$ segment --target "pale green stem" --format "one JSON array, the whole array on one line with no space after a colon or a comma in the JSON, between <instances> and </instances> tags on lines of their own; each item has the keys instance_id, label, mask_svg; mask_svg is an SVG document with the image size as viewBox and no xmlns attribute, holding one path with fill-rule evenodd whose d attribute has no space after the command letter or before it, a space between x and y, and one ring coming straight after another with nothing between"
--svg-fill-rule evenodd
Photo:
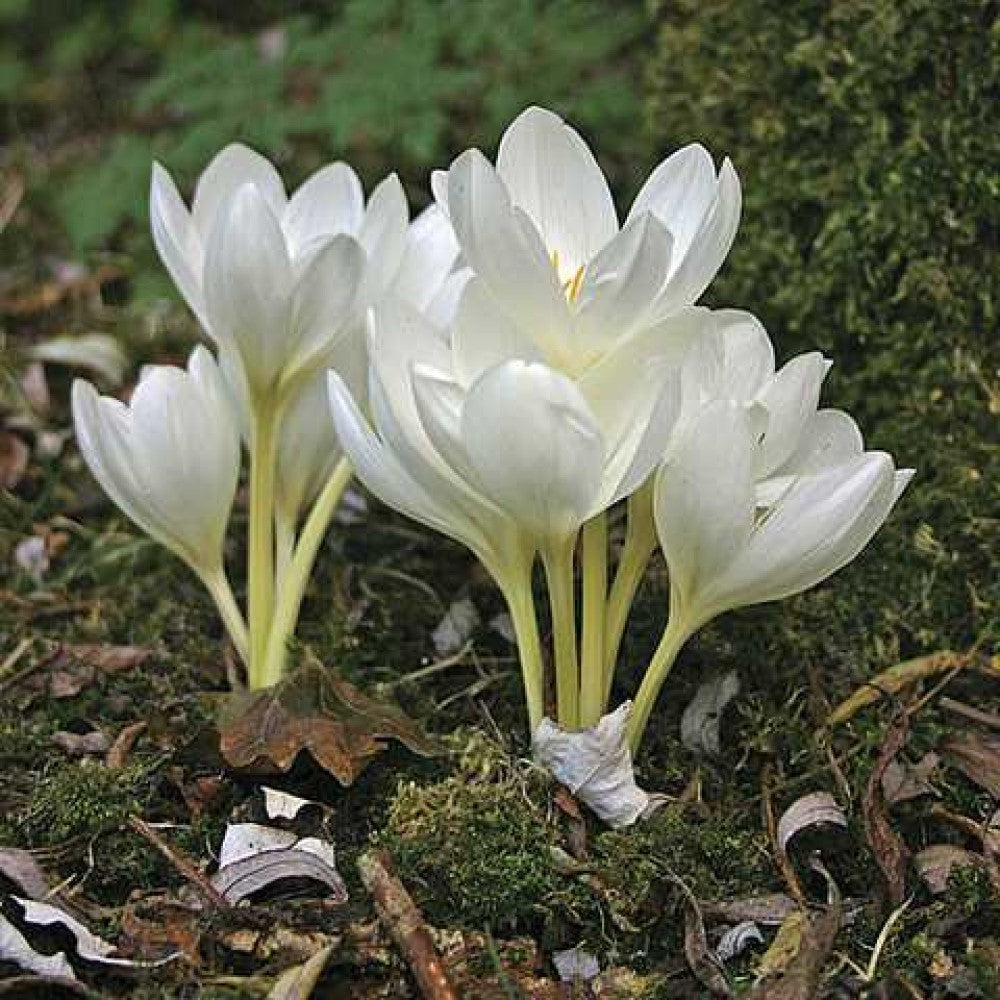
<instances>
[{"instance_id":1,"label":"pale green stem","mask_svg":"<svg viewBox=\"0 0 1000 1000\"><path fill-rule=\"evenodd\" d=\"M288 510L278 503L275 514L275 541L276 561L275 572L276 586L279 594L282 588L282 582L289 569L295 545L295 530L296 520L294 512Z\"/></svg>"},{"instance_id":2,"label":"pale green stem","mask_svg":"<svg viewBox=\"0 0 1000 1000\"><path fill-rule=\"evenodd\" d=\"M698 626L672 614L661 639L650 661L633 704L633 710L629 723L629 740L633 758L637 752L650 715L662 687L683 645Z\"/></svg>"},{"instance_id":3,"label":"pale green stem","mask_svg":"<svg viewBox=\"0 0 1000 1000\"><path fill-rule=\"evenodd\" d=\"M230 583L221 565L213 569L198 573L200 579L213 598L228 634L241 660L246 664L249 656L249 645L247 627L240 609L233 594Z\"/></svg>"},{"instance_id":4,"label":"pale green stem","mask_svg":"<svg viewBox=\"0 0 1000 1000\"><path fill-rule=\"evenodd\" d=\"M259 400L253 408L253 423L251 439L248 568L249 657L248 680L251 690L266 687L265 664L273 606L274 583L274 495L277 435L280 411L273 399Z\"/></svg>"},{"instance_id":5,"label":"pale green stem","mask_svg":"<svg viewBox=\"0 0 1000 1000\"><path fill-rule=\"evenodd\" d=\"M596 725L604 713L606 704L605 683L605 606L608 582L608 534L606 513L602 512L585 524L582 533L582 624L581 647L580 724L584 728Z\"/></svg>"},{"instance_id":6,"label":"pale green stem","mask_svg":"<svg viewBox=\"0 0 1000 1000\"><path fill-rule=\"evenodd\" d=\"M652 482L643 486L628 500L626 538L607 603L604 638L604 701L609 698L621 643L630 610L657 542L652 506Z\"/></svg>"},{"instance_id":7,"label":"pale green stem","mask_svg":"<svg viewBox=\"0 0 1000 1000\"><path fill-rule=\"evenodd\" d=\"M284 671L288 642L294 633L301 605L319 548L353 473L352 467L346 458L342 458L335 467L304 523L287 570L281 578L281 583L267 644L266 655L262 676L264 686L275 684L281 679Z\"/></svg>"},{"instance_id":8,"label":"pale green stem","mask_svg":"<svg viewBox=\"0 0 1000 1000\"><path fill-rule=\"evenodd\" d=\"M544 715L544 663L532 587L533 558L525 558L516 571L505 575L502 590L507 602L515 634L528 713L529 735L533 735Z\"/></svg>"},{"instance_id":9,"label":"pale green stem","mask_svg":"<svg viewBox=\"0 0 1000 1000\"><path fill-rule=\"evenodd\" d=\"M574 561L575 537L547 542L540 550L547 581L551 613L556 680L557 718L560 726L570 731L579 727L579 671L576 632L574 578Z\"/></svg>"}]
</instances>

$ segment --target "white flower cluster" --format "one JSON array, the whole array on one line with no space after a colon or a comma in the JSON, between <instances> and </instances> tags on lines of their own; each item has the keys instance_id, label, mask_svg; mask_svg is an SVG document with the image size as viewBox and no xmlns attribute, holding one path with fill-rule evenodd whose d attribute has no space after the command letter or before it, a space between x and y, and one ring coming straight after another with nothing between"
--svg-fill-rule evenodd
<instances>
[{"instance_id":1,"label":"white flower cluster","mask_svg":"<svg viewBox=\"0 0 1000 1000\"><path fill-rule=\"evenodd\" d=\"M154 168L151 199L152 229L160 256L218 354L197 348L186 371L158 367L141 380L128 407L79 382L73 391L80 446L94 473L125 513L194 568L216 595L237 645L246 651L252 685L276 681L317 544L352 469L383 502L470 547L489 570L509 603L519 645L531 730L542 723L548 688L531 581L536 559L545 567L551 617L556 719L564 733L594 728L606 713L622 630L646 563L658 542L671 575L668 626L635 699L626 735L634 751L667 672L683 642L707 621L731 608L780 599L815 585L855 557L882 524L911 476L883 452L866 451L859 430L847 413L818 406L829 361L813 352L777 366L769 336L752 314L695 305L722 265L736 233L741 207L740 183L728 159L719 168L699 144L676 151L653 171L622 221L592 152L577 132L551 111L529 107L505 131L494 166L479 150L468 150L431 178L435 203L408 225L405 195L394 175L379 184L366 204L355 172L340 162L320 170L290 198L272 165L243 146L225 148L201 176L189 211L166 172ZM238 478L241 437L250 450L249 635L221 570L222 540ZM627 500L628 535L617 565L610 566L606 511Z\"/></svg>"}]
</instances>

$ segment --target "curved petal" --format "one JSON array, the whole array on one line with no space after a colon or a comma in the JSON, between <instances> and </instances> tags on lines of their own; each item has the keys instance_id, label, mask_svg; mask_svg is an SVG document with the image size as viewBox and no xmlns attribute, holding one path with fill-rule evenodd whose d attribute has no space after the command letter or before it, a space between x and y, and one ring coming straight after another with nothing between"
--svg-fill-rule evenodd
<instances>
[{"instance_id":1,"label":"curved petal","mask_svg":"<svg viewBox=\"0 0 1000 1000\"><path fill-rule=\"evenodd\" d=\"M367 287L367 301L371 302L386 291L398 272L406 245L408 226L408 206L404 191L397 175L393 173L382 180L373 191L367 205L357 237L368 258Z\"/></svg>"},{"instance_id":2,"label":"curved petal","mask_svg":"<svg viewBox=\"0 0 1000 1000\"><path fill-rule=\"evenodd\" d=\"M564 296L545 248L527 217L513 209L503 185L493 168L478 150L468 150L456 159L448 173L448 199L451 221L464 258L515 320L527 329L557 337L566 333L570 320Z\"/></svg>"},{"instance_id":3,"label":"curved petal","mask_svg":"<svg viewBox=\"0 0 1000 1000\"><path fill-rule=\"evenodd\" d=\"M400 297L424 311L442 288L458 257L458 245L448 219L437 205L430 205L409 226L403 260L395 279L393 290Z\"/></svg>"},{"instance_id":4,"label":"curved petal","mask_svg":"<svg viewBox=\"0 0 1000 1000\"><path fill-rule=\"evenodd\" d=\"M347 331L358 327L357 300L365 268L365 253L350 235L337 235L315 254L295 288L293 303L293 331L286 364L289 371L304 372L328 365L332 348Z\"/></svg>"},{"instance_id":5,"label":"curved petal","mask_svg":"<svg viewBox=\"0 0 1000 1000\"><path fill-rule=\"evenodd\" d=\"M816 412L822 383L830 367L830 362L819 352L811 352L794 358L783 366L755 398L768 410L768 423L758 458L758 477L763 478L781 467L797 448L805 428Z\"/></svg>"},{"instance_id":6,"label":"curved petal","mask_svg":"<svg viewBox=\"0 0 1000 1000\"><path fill-rule=\"evenodd\" d=\"M483 492L536 538L560 538L579 527L593 513L600 487L605 456L603 440L581 393L572 381L545 366L509 360L487 372L470 390L462 412L462 440ZM513 428L530 428L530 433L516 433Z\"/></svg>"},{"instance_id":7,"label":"curved petal","mask_svg":"<svg viewBox=\"0 0 1000 1000\"><path fill-rule=\"evenodd\" d=\"M748 312L727 309L713 311L704 336L694 345L685 365L684 375L686 390L696 404L713 399L726 399L747 404L756 397L772 379L775 372L774 349L765 329L758 319Z\"/></svg>"},{"instance_id":8,"label":"curved petal","mask_svg":"<svg viewBox=\"0 0 1000 1000\"><path fill-rule=\"evenodd\" d=\"M580 267L585 266L618 231L617 215L608 185L594 156L580 135L557 115L542 108L530 107L521 113L508 128L501 140L497 161L497 172L507 188L512 202L526 212L540 234L547 250L558 255L560 276L568 281Z\"/></svg>"},{"instance_id":9,"label":"curved petal","mask_svg":"<svg viewBox=\"0 0 1000 1000\"><path fill-rule=\"evenodd\" d=\"M150 219L153 238L159 256L178 289L202 326L210 335L202 291L203 260L204 256L202 243L188 211L169 173L158 163L153 163L150 191Z\"/></svg>"},{"instance_id":10,"label":"curved petal","mask_svg":"<svg viewBox=\"0 0 1000 1000\"><path fill-rule=\"evenodd\" d=\"M581 294L582 304L574 324L577 335L587 344L601 344L627 337L650 311L669 271L672 248L672 239L667 229L652 215L645 213L628 223L621 233L609 242L588 267Z\"/></svg>"},{"instance_id":11,"label":"curved petal","mask_svg":"<svg viewBox=\"0 0 1000 1000\"><path fill-rule=\"evenodd\" d=\"M244 184L220 209L207 247L204 288L207 311L213 333L220 343L233 346L240 355L249 384L254 391L271 386L279 375L288 355L289 320L292 274L283 234L274 214L255 184Z\"/></svg>"},{"instance_id":12,"label":"curved petal","mask_svg":"<svg viewBox=\"0 0 1000 1000\"><path fill-rule=\"evenodd\" d=\"M715 582L706 598L717 608L723 609L781 599L816 585L855 558L886 519L901 488L889 455L872 451L841 465L814 475L800 477L756 527L744 551Z\"/></svg>"},{"instance_id":13,"label":"curved petal","mask_svg":"<svg viewBox=\"0 0 1000 1000\"><path fill-rule=\"evenodd\" d=\"M726 158L720 172L716 197L683 257L675 250L672 262L673 272L663 290L657 308L660 316L682 306L697 301L720 269L732 245L739 223L742 201L740 183L731 162Z\"/></svg>"},{"instance_id":14,"label":"curved petal","mask_svg":"<svg viewBox=\"0 0 1000 1000\"><path fill-rule=\"evenodd\" d=\"M293 259L318 238L344 233L354 236L359 232L364 214L364 196L361 183L353 169L345 162L335 162L324 167L306 180L295 192L281 215L281 224Z\"/></svg>"},{"instance_id":15,"label":"curved petal","mask_svg":"<svg viewBox=\"0 0 1000 1000\"><path fill-rule=\"evenodd\" d=\"M518 359L529 361L542 360L542 352L525 331L506 315L480 279L473 277L465 286L454 321L452 332L452 351L456 375L463 385L470 386L488 369L507 360Z\"/></svg>"},{"instance_id":16,"label":"curved petal","mask_svg":"<svg viewBox=\"0 0 1000 1000\"><path fill-rule=\"evenodd\" d=\"M656 167L638 193L629 212L628 221L633 220L645 212L652 212L672 234L677 260L683 259L689 248L715 198L717 189L717 177L712 157L702 145L694 143L677 150Z\"/></svg>"},{"instance_id":17,"label":"curved petal","mask_svg":"<svg viewBox=\"0 0 1000 1000\"><path fill-rule=\"evenodd\" d=\"M658 536L671 575L671 616L700 618L705 606L704 594L738 556L750 537L754 519L753 453L754 439L751 419L741 406L720 400L706 407L697 417L658 472L654 492L654 512Z\"/></svg>"},{"instance_id":18,"label":"curved petal","mask_svg":"<svg viewBox=\"0 0 1000 1000\"><path fill-rule=\"evenodd\" d=\"M221 208L239 188L248 183L255 186L277 220L281 218L287 201L284 185L276 169L265 157L244 145L236 143L227 146L218 153L201 175L196 186L192 204L192 217L195 228L203 243L207 242L215 226L216 216Z\"/></svg>"}]
</instances>

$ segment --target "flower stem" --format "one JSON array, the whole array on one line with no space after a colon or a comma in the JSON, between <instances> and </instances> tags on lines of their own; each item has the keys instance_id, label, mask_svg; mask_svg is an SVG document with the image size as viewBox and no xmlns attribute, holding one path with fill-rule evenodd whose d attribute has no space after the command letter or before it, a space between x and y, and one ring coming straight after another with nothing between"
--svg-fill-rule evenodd
<instances>
[{"instance_id":1,"label":"flower stem","mask_svg":"<svg viewBox=\"0 0 1000 1000\"><path fill-rule=\"evenodd\" d=\"M280 577L280 588L267 642L266 656L262 670L262 682L265 687L277 683L284 672L288 641L294 633L306 587L321 543L353 473L352 467L346 458L342 458L335 467L314 504L304 524L287 569Z\"/></svg>"},{"instance_id":2,"label":"flower stem","mask_svg":"<svg viewBox=\"0 0 1000 1000\"><path fill-rule=\"evenodd\" d=\"M275 576L277 591L281 592L282 582L289 569L295 545L295 519L293 514L283 508L279 502L275 514L275 541L276 559Z\"/></svg>"},{"instance_id":3,"label":"flower stem","mask_svg":"<svg viewBox=\"0 0 1000 1000\"><path fill-rule=\"evenodd\" d=\"M250 689L265 688L264 671L274 594L274 495L277 435L280 410L272 398L257 402L253 409L253 423L251 439L248 568L249 653L248 680Z\"/></svg>"},{"instance_id":4,"label":"flower stem","mask_svg":"<svg viewBox=\"0 0 1000 1000\"><path fill-rule=\"evenodd\" d=\"M681 648L696 628L687 621L671 615L666 628L648 666L635 699L633 710L629 723L629 741L633 757L637 752L650 715L662 686L672 667Z\"/></svg>"},{"instance_id":5,"label":"flower stem","mask_svg":"<svg viewBox=\"0 0 1000 1000\"><path fill-rule=\"evenodd\" d=\"M580 724L584 727L595 726L603 714L606 702L605 693L605 605L608 582L608 534L606 513L602 512L585 524L582 531L582 618L580 704Z\"/></svg>"},{"instance_id":6,"label":"flower stem","mask_svg":"<svg viewBox=\"0 0 1000 1000\"><path fill-rule=\"evenodd\" d=\"M574 574L575 536L570 538L551 541L542 546L540 550L547 581L551 613L556 679L557 713L559 724L565 729L576 729L579 724L579 671L576 636Z\"/></svg>"},{"instance_id":7,"label":"flower stem","mask_svg":"<svg viewBox=\"0 0 1000 1000\"><path fill-rule=\"evenodd\" d=\"M656 536L652 505L652 482L648 482L629 498L627 506L627 525L625 542L607 603L604 636L604 701L609 700L619 650L630 610L649 561L656 547Z\"/></svg>"},{"instance_id":8,"label":"flower stem","mask_svg":"<svg viewBox=\"0 0 1000 1000\"><path fill-rule=\"evenodd\" d=\"M249 656L249 645L247 627L240 609L233 594L230 583L223 568L220 564L216 569L199 574L200 579L213 598L228 634L241 660L246 664Z\"/></svg>"},{"instance_id":9,"label":"flower stem","mask_svg":"<svg viewBox=\"0 0 1000 1000\"><path fill-rule=\"evenodd\" d=\"M524 558L521 567L506 576L502 587L508 606L515 633L526 701L529 725L529 735L534 734L544 715L544 663L532 587L532 574L533 558Z\"/></svg>"}]
</instances>

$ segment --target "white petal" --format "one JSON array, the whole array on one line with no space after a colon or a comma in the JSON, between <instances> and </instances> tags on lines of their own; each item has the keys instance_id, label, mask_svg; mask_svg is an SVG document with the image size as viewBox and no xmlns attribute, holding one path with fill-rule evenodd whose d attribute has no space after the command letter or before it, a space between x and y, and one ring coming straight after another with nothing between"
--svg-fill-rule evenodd
<instances>
[{"instance_id":1,"label":"white petal","mask_svg":"<svg viewBox=\"0 0 1000 1000\"><path fill-rule=\"evenodd\" d=\"M368 255L368 276L366 281L369 286L368 301L372 301L387 289L399 270L406 244L408 225L408 208L405 194L397 175L393 173L381 181L370 197L357 238Z\"/></svg>"},{"instance_id":2,"label":"white petal","mask_svg":"<svg viewBox=\"0 0 1000 1000\"><path fill-rule=\"evenodd\" d=\"M410 224L402 263L392 289L400 297L423 311L441 290L453 267L458 255L458 245L449 221L438 206L430 205Z\"/></svg>"},{"instance_id":3,"label":"white petal","mask_svg":"<svg viewBox=\"0 0 1000 1000\"><path fill-rule=\"evenodd\" d=\"M425 317L446 338L454 322L465 287L473 275L469 268L461 268L448 276L436 293L423 309Z\"/></svg>"},{"instance_id":4,"label":"white petal","mask_svg":"<svg viewBox=\"0 0 1000 1000\"><path fill-rule=\"evenodd\" d=\"M483 492L536 538L560 538L579 527L593 512L600 488L604 461L604 444L585 400L572 381L543 365L511 360L487 372L470 390L462 412L462 438Z\"/></svg>"},{"instance_id":5,"label":"white petal","mask_svg":"<svg viewBox=\"0 0 1000 1000\"><path fill-rule=\"evenodd\" d=\"M292 273L284 238L276 217L256 187L247 183L237 191L220 210L207 246L205 272L205 300L212 331L220 343L232 345L239 353L251 388L262 389L271 385L281 371L289 352L290 295L292 288Z\"/></svg>"},{"instance_id":6,"label":"white petal","mask_svg":"<svg viewBox=\"0 0 1000 1000\"><path fill-rule=\"evenodd\" d=\"M655 168L637 195L629 213L629 221L646 212L652 212L671 232L678 259L683 259L715 198L717 187L716 171L711 156L702 145L695 143L677 150Z\"/></svg>"},{"instance_id":7,"label":"white petal","mask_svg":"<svg viewBox=\"0 0 1000 1000\"><path fill-rule=\"evenodd\" d=\"M658 306L661 315L682 306L697 301L720 269L732 245L739 223L742 199L739 180L728 158L721 167L716 197L683 257L675 249L672 265L675 269L663 291Z\"/></svg>"},{"instance_id":8,"label":"white petal","mask_svg":"<svg viewBox=\"0 0 1000 1000\"><path fill-rule=\"evenodd\" d=\"M227 146L216 156L201 175L197 183L192 204L192 216L195 228L204 245L212 232L218 211L239 188L248 183L254 185L277 219L281 219L287 200L284 185L277 171L264 156L241 144L235 143Z\"/></svg>"},{"instance_id":9,"label":"white petal","mask_svg":"<svg viewBox=\"0 0 1000 1000\"><path fill-rule=\"evenodd\" d=\"M548 253L558 253L560 271L571 277L578 268L585 266L618 231L618 221L613 201L604 175L587 145L577 132L554 113L532 106L520 114L508 128L501 140L496 168L515 205L525 210L540 234Z\"/></svg>"},{"instance_id":10,"label":"white petal","mask_svg":"<svg viewBox=\"0 0 1000 1000\"><path fill-rule=\"evenodd\" d=\"M686 381L693 380L692 390L697 402L715 399L727 399L746 404L757 396L774 375L774 349L763 325L751 313L729 309L714 311L704 337L700 338L687 359L684 376Z\"/></svg>"},{"instance_id":11,"label":"white petal","mask_svg":"<svg viewBox=\"0 0 1000 1000\"><path fill-rule=\"evenodd\" d=\"M745 550L714 583L707 598L720 609L782 599L816 585L855 558L888 516L896 495L896 480L890 456L872 451L842 465L811 476L801 476L754 530Z\"/></svg>"},{"instance_id":12,"label":"white petal","mask_svg":"<svg viewBox=\"0 0 1000 1000\"><path fill-rule=\"evenodd\" d=\"M532 751L535 762L545 768L601 819L616 829L631 825L639 819L650 804L650 796L636 784L627 735L627 727L632 708L631 702L625 702L614 711L602 717L595 727L567 733L546 717L532 735Z\"/></svg>"},{"instance_id":13,"label":"white petal","mask_svg":"<svg viewBox=\"0 0 1000 1000\"><path fill-rule=\"evenodd\" d=\"M721 400L706 407L695 419L657 475L654 502L657 531L670 574L672 599L671 614L697 616L704 605L702 594L742 551L750 535L754 516L753 463L754 438L750 418L742 407Z\"/></svg>"},{"instance_id":14,"label":"white petal","mask_svg":"<svg viewBox=\"0 0 1000 1000\"><path fill-rule=\"evenodd\" d=\"M202 291L203 247L190 215L171 177L157 162L153 164L150 192L150 219L154 243L160 258L178 289L194 313L199 322L209 332Z\"/></svg>"},{"instance_id":15,"label":"white petal","mask_svg":"<svg viewBox=\"0 0 1000 1000\"><path fill-rule=\"evenodd\" d=\"M805 428L816 412L822 383L831 365L818 351L799 356L786 363L758 394L756 399L768 410L768 424L759 455L758 476L763 478L781 467L797 448Z\"/></svg>"},{"instance_id":16,"label":"white petal","mask_svg":"<svg viewBox=\"0 0 1000 1000\"><path fill-rule=\"evenodd\" d=\"M669 271L672 243L670 232L655 218L647 213L631 221L597 256L588 267L581 295L582 306L575 322L576 333L588 344L604 344L628 336L650 311Z\"/></svg>"},{"instance_id":17,"label":"white petal","mask_svg":"<svg viewBox=\"0 0 1000 1000\"><path fill-rule=\"evenodd\" d=\"M456 375L463 385L470 386L488 369L508 360L517 359L530 361L542 359L542 352L525 331L504 313L483 282L473 277L465 286L455 318L452 333L452 348Z\"/></svg>"},{"instance_id":18,"label":"white petal","mask_svg":"<svg viewBox=\"0 0 1000 1000\"><path fill-rule=\"evenodd\" d=\"M864 449L863 437L857 424L849 414L835 409L824 409L814 412L805 425L797 447L779 472L789 474L807 474L845 463L861 454Z\"/></svg>"},{"instance_id":19,"label":"white petal","mask_svg":"<svg viewBox=\"0 0 1000 1000\"><path fill-rule=\"evenodd\" d=\"M356 241L348 235L338 235L315 254L295 288L293 310L294 348L287 361L290 370L301 372L318 369L331 363L331 351L342 336L353 329L361 335L358 321L357 300L365 267L365 255Z\"/></svg>"},{"instance_id":20,"label":"white petal","mask_svg":"<svg viewBox=\"0 0 1000 1000\"><path fill-rule=\"evenodd\" d=\"M528 218L511 207L507 193L493 168L478 150L469 150L456 159L449 172L449 205L452 224L464 257L477 276L482 279L515 320L527 329L558 337L568 331L569 315L564 296L545 248Z\"/></svg>"},{"instance_id":21,"label":"white petal","mask_svg":"<svg viewBox=\"0 0 1000 1000\"><path fill-rule=\"evenodd\" d=\"M477 483L477 474L470 462L462 437L462 415L466 394L460 385L443 373L427 365L416 364L413 370L413 390L418 410L423 426L435 448L460 478L473 485Z\"/></svg>"},{"instance_id":22,"label":"white petal","mask_svg":"<svg viewBox=\"0 0 1000 1000\"><path fill-rule=\"evenodd\" d=\"M436 202L441 210L446 216L450 216L450 211L448 201L448 190L449 182L447 170L437 169L432 171L430 184L432 193Z\"/></svg>"},{"instance_id":23,"label":"white petal","mask_svg":"<svg viewBox=\"0 0 1000 1000\"><path fill-rule=\"evenodd\" d=\"M354 236L359 232L364 214L364 195L360 181L352 168L344 162L336 162L326 166L307 179L296 191L284 209L281 222L293 258L316 239L344 233Z\"/></svg>"}]
</instances>

